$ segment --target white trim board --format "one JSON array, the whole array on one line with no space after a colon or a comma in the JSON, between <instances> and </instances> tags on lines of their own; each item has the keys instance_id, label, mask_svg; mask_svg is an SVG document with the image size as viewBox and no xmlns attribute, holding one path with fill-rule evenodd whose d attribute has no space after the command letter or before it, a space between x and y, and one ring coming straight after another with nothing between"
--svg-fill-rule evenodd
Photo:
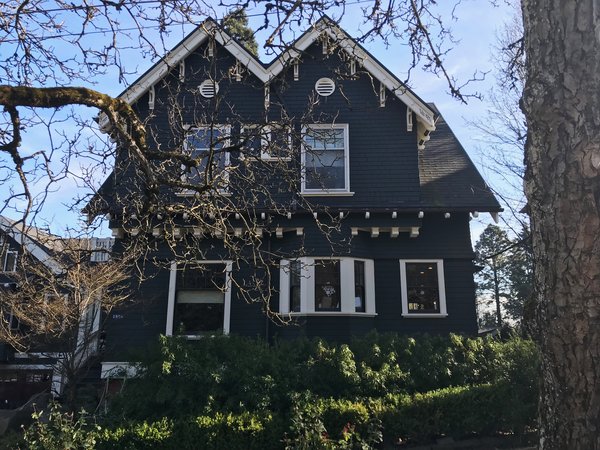
<instances>
[{"instance_id":1,"label":"white trim board","mask_svg":"<svg viewBox=\"0 0 600 450\"><path fill-rule=\"evenodd\" d=\"M287 65L295 60L324 33L333 38L351 56L357 59L365 69L411 109L416 114L419 121L430 131L435 130L435 115L433 111L387 69L379 63L365 50L335 23L327 17L323 17L298 39L292 44L291 48L279 55L268 67L264 67L252 55L225 32L220 27L217 23L210 19L205 21L148 71L121 94L119 98L131 104L137 100L163 77L170 69L175 68L202 43L212 36L242 64L263 83L268 84L270 80L279 75ZM106 125L106 118L100 120L102 126Z\"/></svg>"},{"instance_id":2,"label":"white trim board","mask_svg":"<svg viewBox=\"0 0 600 450\"><path fill-rule=\"evenodd\" d=\"M101 364L101 379L115 378L119 379L126 378L132 378L137 376L139 369L137 363L125 362L104 362L104 360Z\"/></svg>"}]
</instances>

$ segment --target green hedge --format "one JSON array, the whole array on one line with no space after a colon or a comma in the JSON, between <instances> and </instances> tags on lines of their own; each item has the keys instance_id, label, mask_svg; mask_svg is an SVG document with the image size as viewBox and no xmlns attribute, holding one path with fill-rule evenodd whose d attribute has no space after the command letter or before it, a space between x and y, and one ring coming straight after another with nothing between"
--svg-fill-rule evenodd
<instances>
[{"instance_id":1,"label":"green hedge","mask_svg":"<svg viewBox=\"0 0 600 450\"><path fill-rule=\"evenodd\" d=\"M512 386L506 383L500 383L495 385L482 385L446 388L412 396L400 395L392 395L383 400L380 415L386 435L395 440L399 437L403 440L424 441L441 436L450 436L458 438L474 434L489 435L499 432L521 434L527 429L535 426L537 402L519 397Z\"/></svg>"},{"instance_id":2,"label":"green hedge","mask_svg":"<svg viewBox=\"0 0 600 450\"><path fill-rule=\"evenodd\" d=\"M259 416L255 414L246 413L241 415L217 413L213 416L201 416L190 419L180 419L176 421L164 418L154 422L131 423L128 426L102 430L98 439L98 449L106 450L111 449L153 449L157 450L170 449L194 449L201 448L207 450L262 450L279 449L282 445L283 430L281 424L269 416Z\"/></svg>"},{"instance_id":3,"label":"green hedge","mask_svg":"<svg viewBox=\"0 0 600 450\"><path fill-rule=\"evenodd\" d=\"M491 339L472 339L459 336L439 337L423 336L416 338L388 334L380 335L374 333L344 345L333 345L320 340L299 340L268 345L260 341L237 337L206 339L196 342L165 338L143 363L142 377L128 381L122 395L113 400L108 417L103 417L102 431L92 430L90 437L100 449L194 449L199 447L209 449L366 449L375 447L384 438L393 442L399 439L420 442L441 436L487 435L500 432L518 434L534 426L537 398L538 355L533 343L517 338L504 342ZM30 437L46 435L49 443L55 436L52 426L38 423ZM54 429L67 430L60 436L69 436L69 420L63 420ZM72 431L80 436L81 423L74 423Z\"/></svg>"},{"instance_id":4,"label":"green hedge","mask_svg":"<svg viewBox=\"0 0 600 450\"><path fill-rule=\"evenodd\" d=\"M504 343L493 339L468 338L456 335L408 337L394 334L371 333L346 345L335 345L319 340L302 339L269 345L259 340L232 336L191 342L175 338L162 338L160 345L146 355L142 364L144 376L129 381L122 395L114 400L111 410L114 416L142 420L152 420L164 415L174 418L223 412L241 413L248 411L288 411L290 407L290 393L308 391L319 397L329 398L382 397L389 394L413 394L451 387L508 382L525 392L536 391L539 362L534 343L516 338Z\"/></svg>"}]
</instances>

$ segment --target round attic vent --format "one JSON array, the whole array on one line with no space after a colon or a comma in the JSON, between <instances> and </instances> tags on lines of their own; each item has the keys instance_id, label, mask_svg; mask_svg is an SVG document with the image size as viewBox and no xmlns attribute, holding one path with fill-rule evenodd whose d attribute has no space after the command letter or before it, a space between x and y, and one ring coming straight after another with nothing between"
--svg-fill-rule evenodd
<instances>
[{"instance_id":1,"label":"round attic vent","mask_svg":"<svg viewBox=\"0 0 600 450\"><path fill-rule=\"evenodd\" d=\"M206 98L211 98L215 96L218 92L219 91L219 87L218 83L217 83L212 80L209 79L205 80L200 84L199 89L201 95Z\"/></svg>"},{"instance_id":2,"label":"round attic vent","mask_svg":"<svg viewBox=\"0 0 600 450\"><path fill-rule=\"evenodd\" d=\"M335 83L332 79L328 78L321 78L316 82L315 87L316 92L321 96L330 96L335 90Z\"/></svg>"}]
</instances>

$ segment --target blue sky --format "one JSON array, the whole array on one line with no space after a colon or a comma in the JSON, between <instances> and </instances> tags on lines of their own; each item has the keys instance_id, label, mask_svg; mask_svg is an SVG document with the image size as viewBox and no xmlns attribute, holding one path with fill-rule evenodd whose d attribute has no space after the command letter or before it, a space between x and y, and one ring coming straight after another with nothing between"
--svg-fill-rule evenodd
<instances>
[{"instance_id":1,"label":"blue sky","mask_svg":"<svg viewBox=\"0 0 600 450\"><path fill-rule=\"evenodd\" d=\"M473 84L467 90L480 92L485 96L493 84L493 57L491 50L497 31L511 15L511 8L500 1L497 7L485 0L463 0L455 10L456 20L445 21L451 28L456 42L450 46L454 49L445 57L446 69L461 83L469 79L477 72L489 72L485 81ZM410 86L421 98L436 104L472 159L490 183L498 183L494 176L483 169L481 152L477 150L484 145L481 135L469 126L468 122L484 116L489 105L484 101L472 99L465 105L449 95L446 81L417 68L411 72ZM70 202L77 187L75 182L71 181L62 185L49 196L43 216L49 221L53 230L57 232L77 219L76 213L68 212L64 204ZM388 47L377 40L363 44L370 52L401 79L405 78L410 59L407 49L401 42L391 42ZM342 27L353 36L359 35L361 15L360 5L350 5L341 23ZM95 81L94 88L112 95L118 95L125 87L117 82L116 74L113 72ZM142 73L153 63L148 59L133 55L127 61L131 72ZM34 149L42 145L47 136L39 131L33 131L24 139L24 146ZM490 222L489 215L481 215L479 220L472 222L472 233L475 239L486 224ZM450 1L442 1L438 11L441 16L447 18L451 17L452 10ZM175 45L183 36L184 32L179 30L170 34L167 46ZM8 187L3 185L0 189L0 199L8 195ZM127 78L127 82L133 82L137 76L132 75Z\"/></svg>"}]
</instances>

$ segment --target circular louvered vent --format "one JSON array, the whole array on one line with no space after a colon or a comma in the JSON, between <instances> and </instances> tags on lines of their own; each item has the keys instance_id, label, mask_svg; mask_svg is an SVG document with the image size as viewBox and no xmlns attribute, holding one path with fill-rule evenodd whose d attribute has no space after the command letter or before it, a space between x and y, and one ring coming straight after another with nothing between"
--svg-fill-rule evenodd
<instances>
[{"instance_id":1,"label":"circular louvered vent","mask_svg":"<svg viewBox=\"0 0 600 450\"><path fill-rule=\"evenodd\" d=\"M332 79L328 78L321 78L316 82L315 87L317 93L321 96L330 96L335 90L335 83Z\"/></svg>"},{"instance_id":2,"label":"circular louvered vent","mask_svg":"<svg viewBox=\"0 0 600 450\"><path fill-rule=\"evenodd\" d=\"M208 80L205 80L200 84L199 89L201 95L206 98L212 98L218 93L219 89L218 83L215 82L211 80L207 79Z\"/></svg>"}]
</instances>

